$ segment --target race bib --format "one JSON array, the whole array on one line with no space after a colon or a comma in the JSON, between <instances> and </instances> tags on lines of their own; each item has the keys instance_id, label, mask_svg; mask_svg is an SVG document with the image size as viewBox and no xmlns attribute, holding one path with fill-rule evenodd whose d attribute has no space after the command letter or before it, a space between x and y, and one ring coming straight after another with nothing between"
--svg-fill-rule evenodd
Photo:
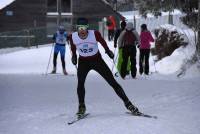
<instances>
[{"instance_id":1,"label":"race bib","mask_svg":"<svg viewBox=\"0 0 200 134\"><path fill-rule=\"evenodd\" d=\"M98 48L97 44L93 44L85 43L84 44L80 44L78 47L79 54L82 56L87 57L85 56L90 56L94 55L98 52Z\"/></svg>"}]
</instances>

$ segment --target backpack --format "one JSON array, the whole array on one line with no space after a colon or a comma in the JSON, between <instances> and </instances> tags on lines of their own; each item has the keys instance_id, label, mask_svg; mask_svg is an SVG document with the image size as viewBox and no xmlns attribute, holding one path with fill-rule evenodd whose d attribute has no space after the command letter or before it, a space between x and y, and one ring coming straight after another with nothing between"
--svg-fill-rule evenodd
<instances>
[{"instance_id":1,"label":"backpack","mask_svg":"<svg viewBox=\"0 0 200 134\"><path fill-rule=\"evenodd\" d=\"M124 46L133 45L135 45L136 38L132 30L128 31L127 29L126 31L123 38Z\"/></svg>"}]
</instances>

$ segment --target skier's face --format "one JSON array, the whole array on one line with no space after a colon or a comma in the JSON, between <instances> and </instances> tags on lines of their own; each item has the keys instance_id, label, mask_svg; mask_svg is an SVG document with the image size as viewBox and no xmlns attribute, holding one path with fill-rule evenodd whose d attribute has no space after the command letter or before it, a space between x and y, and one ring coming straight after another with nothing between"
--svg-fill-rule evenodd
<instances>
[{"instance_id":1,"label":"skier's face","mask_svg":"<svg viewBox=\"0 0 200 134\"><path fill-rule=\"evenodd\" d=\"M78 33L81 38L86 38L88 33L87 30L87 26L81 25L83 26L79 26L77 27L78 29Z\"/></svg>"}]
</instances>

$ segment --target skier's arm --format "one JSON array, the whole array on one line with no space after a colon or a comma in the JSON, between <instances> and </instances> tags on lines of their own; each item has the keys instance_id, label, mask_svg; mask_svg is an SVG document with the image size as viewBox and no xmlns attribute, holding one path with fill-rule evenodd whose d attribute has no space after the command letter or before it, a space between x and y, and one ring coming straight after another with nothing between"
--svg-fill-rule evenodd
<instances>
[{"instance_id":1,"label":"skier's arm","mask_svg":"<svg viewBox=\"0 0 200 134\"><path fill-rule=\"evenodd\" d=\"M133 30L133 32L136 38L136 41L139 41L139 35L137 31L135 30Z\"/></svg>"},{"instance_id":2,"label":"skier's arm","mask_svg":"<svg viewBox=\"0 0 200 134\"><path fill-rule=\"evenodd\" d=\"M78 64L77 63L77 59L76 50L76 46L73 42L72 35L71 33L69 36L70 47L71 45L70 49L71 47L72 56L71 60L74 65Z\"/></svg>"},{"instance_id":3,"label":"skier's arm","mask_svg":"<svg viewBox=\"0 0 200 134\"><path fill-rule=\"evenodd\" d=\"M105 50L109 50L109 48L106 42L101 35L99 31L95 31L94 33L95 33L96 40L103 46Z\"/></svg>"},{"instance_id":4,"label":"skier's arm","mask_svg":"<svg viewBox=\"0 0 200 134\"><path fill-rule=\"evenodd\" d=\"M123 42L123 38L125 34L125 30L123 30L120 34L118 38L118 48L122 48L124 46Z\"/></svg>"},{"instance_id":5,"label":"skier's arm","mask_svg":"<svg viewBox=\"0 0 200 134\"><path fill-rule=\"evenodd\" d=\"M100 33L101 32L95 31L95 35L96 39L104 48L106 53L109 57L113 59L114 58L114 54L113 53L109 48L107 45L106 41L104 40Z\"/></svg>"},{"instance_id":6,"label":"skier's arm","mask_svg":"<svg viewBox=\"0 0 200 134\"><path fill-rule=\"evenodd\" d=\"M71 47L72 57L73 55L76 56L76 46L73 42L72 38L72 34L70 34L68 38L70 43L70 47L71 45L70 49Z\"/></svg>"}]
</instances>

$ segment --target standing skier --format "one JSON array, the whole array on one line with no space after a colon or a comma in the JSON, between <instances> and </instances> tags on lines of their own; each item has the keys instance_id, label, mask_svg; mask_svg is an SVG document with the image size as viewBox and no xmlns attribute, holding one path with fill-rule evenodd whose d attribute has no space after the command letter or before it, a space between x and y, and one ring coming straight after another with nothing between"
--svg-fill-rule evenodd
<instances>
[{"instance_id":1,"label":"standing skier","mask_svg":"<svg viewBox=\"0 0 200 134\"><path fill-rule=\"evenodd\" d=\"M94 30L88 30L89 25L88 24L88 20L85 18L78 18L77 21L77 32L72 33L70 37L70 41L72 54L72 62L75 66L77 63L77 59L76 50L78 50L79 54L78 64L78 68L77 72L78 80L77 92L79 101L79 106L77 114L79 116L83 115L86 111L85 100L85 86L84 86L86 78L87 75L90 70L94 70L98 72L113 88L116 93L123 101L127 109L131 111L134 114L140 113L139 112L138 108L133 105L129 100L121 86L120 86L114 78L109 68L102 58L98 48L98 42L103 46L107 55L112 59L114 58L114 54L113 53L108 47L105 41L99 32Z\"/></svg>"},{"instance_id":2,"label":"standing skier","mask_svg":"<svg viewBox=\"0 0 200 134\"><path fill-rule=\"evenodd\" d=\"M147 26L146 24L142 24L141 27L140 42L140 47L139 45L140 50L139 63L139 71L142 76L143 72L147 75L149 74L149 63L150 47L150 42L154 42L154 40L150 32L148 31ZM145 61L145 67L143 67L143 61Z\"/></svg>"},{"instance_id":3,"label":"standing skier","mask_svg":"<svg viewBox=\"0 0 200 134\"><path fill-rule=\"evenodd\" d=\"M139 35L135 29L134 30L133 23L129 22L128 22L126 26L126 29L120 34L118 42L119 47L122 48L122 55L123 61L121 67L121 77L124 79L127 73L127 67L129 58L130 58L131 66L131 75L134 79L135 78L137 73L136 62L136 51L137 53L136 44L138 43L139 39Z\"/></svg>"},{"instance_id":4,"label":"standing skier","mask_svg":"<svg viewBox=\"0 0 200 134\"><path fill-rule=\"evenodd\" d=\"M58 31L54 34L53 39L55 43L54 51L53 60L53 69L51 73L54 73L52 74L56 73L57 59L58 53L60 52L61 59L62 65L62 67L64 75L68 75L68 74L65 68L65 44L67 40L67 32L66 34L64 26L59 26L59 27Z\"/></svg>"},{"instance_id":5,"label":"standing skier","mask_svg":"<svg viewBox=\"0 0 200 134\"><path fill-rule=\"evenodd\" d=\"M122 31L125 30L126 26L126 20L125 22L124 18L120 24L120 26L121 28L116 30L114 38L114 48L116 48L117 46L117 41ZM118 56L117 66L117 70L121 76L121 66L123 61L122 54L122 48L120 47L118 47ZM127 74L129 74L130 68L130 64L131 66L130 61L131 60L128 60L127 71L126 75ZM116 72L115 76L117 74Z\"/></svg>"}]
</instances>

